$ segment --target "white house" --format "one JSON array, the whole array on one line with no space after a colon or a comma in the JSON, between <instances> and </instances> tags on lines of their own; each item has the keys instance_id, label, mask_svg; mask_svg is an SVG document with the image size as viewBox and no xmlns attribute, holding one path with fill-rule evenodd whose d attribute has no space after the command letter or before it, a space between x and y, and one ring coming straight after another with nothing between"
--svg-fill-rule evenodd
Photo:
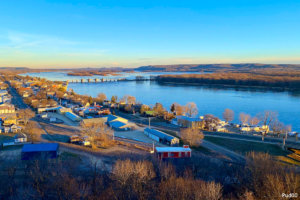
<instances>
[{"instance_id":1,"label":"white house","mask_svg":"<svg viewBox=\"0 0 300 200\"><path fill-rule=\"evenodd\" d=\"M14 138L15 143L20 143L27 142L27 135L26 135L23 133L19 133L15 135Z\"/></svg>"}]
</instances>

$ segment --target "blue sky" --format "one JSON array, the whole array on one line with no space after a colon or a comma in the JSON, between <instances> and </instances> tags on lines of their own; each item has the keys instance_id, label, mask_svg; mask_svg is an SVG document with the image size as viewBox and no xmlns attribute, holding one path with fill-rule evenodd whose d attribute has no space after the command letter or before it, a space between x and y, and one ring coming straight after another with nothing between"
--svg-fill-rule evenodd
<instances>
[{"instance_id":1,"label":"blue sky","mask_svg":"<svg viewBox=\"0 0 300 200\"><path fill-rule=\"evenodd\" d=\"M80 0L54 0L50 1L34 0L8 0L0 2L0 66L22 66L39 68L46 67L109 67L113 66L132 67L155 64L225 63L241 63L248 62L271 63L300 63L300 0L240 0L180 1L172 0L126 1L106 0L102 1Z\"/></svg>"}]
</instances>

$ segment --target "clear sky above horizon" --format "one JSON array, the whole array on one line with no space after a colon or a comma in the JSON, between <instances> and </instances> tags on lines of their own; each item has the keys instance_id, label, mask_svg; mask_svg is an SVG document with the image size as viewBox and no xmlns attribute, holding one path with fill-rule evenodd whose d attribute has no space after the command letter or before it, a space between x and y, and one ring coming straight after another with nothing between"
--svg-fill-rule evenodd
<instances>
[{"instance_id":1,"label":"clear sky above horizon","mask_svg":"<svg viewBox=\"0 0 300 200\"><path fill-rule=\"evenodd\" d=\"M9 0L0 2L0 67L32 67L39 68L48 67L52 68L65 67L110 67L114 66L129 67L157 64L190 64L213 63L242 63L246 62L265 63L291 63L300 64L300 1L296 0L208 0L189 1L175 0L151 0L147 1L135 0L105 0L101 1L83 0Z\"/></svg>"}]
</instances>

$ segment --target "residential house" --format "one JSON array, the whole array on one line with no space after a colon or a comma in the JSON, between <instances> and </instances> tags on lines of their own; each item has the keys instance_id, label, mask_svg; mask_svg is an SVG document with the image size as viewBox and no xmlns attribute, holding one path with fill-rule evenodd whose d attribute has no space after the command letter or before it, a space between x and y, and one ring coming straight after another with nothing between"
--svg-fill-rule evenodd
<instances>
[{"instance_id":1,"label":"residential house","mask_svg":"<svg viewBox=\"0 0 300 200\"><path fill-rule=\"evenodd\" d=\"M21 131L23 129L21 127L16 125L17 124L13 124L12 126L11 124L10 131L10 132L15 133L17 133Z\"/></svg>"},{"instance_id":2,"label":"residential house","mask_svg":"<svg viewBox=\"0 0 300 200\"><path fill-rule=\"evenodd\" d=\"M23 133L19 133L15 135L14 138L15 143L22 143L27 142L27 135Z\"/></svg>"},{"instance_id":3,"label":"residential house","mask_svg":"<svg viewBox=\"0 0 300 200\"><path fill-rule=\"evenodd\" d=\"M8 126L15 124L17 124L17 120L16 116L13 116L11 115L2 119L3 123L3 125Z\"/></svg>"},{"instance_id":4,"label":"residential house","mask_svg":"<svg viewBox=\"0 0 300 200\"><path fill-rule=\"evenodd\" d=\"M251 131L251 127L249 126L241 126L240 129L241 132L247 132Z\"/></svg>"},{"instance_id":5,"label":"residential house","mask_svg":"<svg viewBox=\"0 0 300 200\"><path fill-rule=\"evenodd\" d=\"M193 118L185 116L176 116L176 118L172 119L171 123L175 125L177 125L183 127L189 128L190 127L200 127L201 121L202 121L201 118Z\"/></svg>"},{"instance_id":6,"label":"residential house","mask_svg":"<svg viewBox=\"0 0 300 200\"><path fill-rule=\"evenodd\" d=\"M228 130L223 126L218 125L218 126L215 127L215 131L220 132L228 132Z\"/></svg>"},{"instance_id":7,"label":"residential house","mask_svg":"<svg viewBox=\"0 0 300 200\"><path fill-rule=\"evenodd\" d=\"M4 104L0 105L0 114L2 114L15 113L15 109L14 105L8 104Z\"/></svg>"},{"instance_id":8,"label":"residential house","mask_svg":"<svg viewBox=\"0 0 300 200\"><path fill-rule=\"evenodd\" d=\"M9 133L11 129L9 128L11 127L4 126L4 133Z\"/></svg>"},{"instance_id":9,"label":"residential house","mask_svg":"<svg viewBox=\"0 0 300 200\"><path fill-rule=\"evenodd\" d=\"M1 88L0 92L0 96L3 96L8 95L8 91L6 90L2 90Z\"/></svg>"}]
</instances>

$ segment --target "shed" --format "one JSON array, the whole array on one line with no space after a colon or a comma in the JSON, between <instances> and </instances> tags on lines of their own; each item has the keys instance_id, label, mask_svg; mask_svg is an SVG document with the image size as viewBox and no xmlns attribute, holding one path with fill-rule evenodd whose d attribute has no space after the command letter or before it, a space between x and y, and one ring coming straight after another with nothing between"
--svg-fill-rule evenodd
<instances>
[{"instance_id":1,"label":"shed","mask_svg":"<svg viewBox=\"0 0 300 200\"><path fill-rule=\"evenodd\" d=\"M124 118L114 115L110 115L112 114L108 115L107 116L107 122L109 123L115 121L119 121L124 123L128 123L128 120Z\"/></svg>"},{"instance_id":2,"label":"shed","mask_svg":"<svg viewBox=\"0 0 300 200\"><path fill-rule=\"evenodd\" d=\"M66 111L65 116L72 121L76 122L77 120L77 122L82 120L81 119L78 115L77 115L71 112L67 112Z\"/></svg>"},{"instance_id":3,"label":"shed","mask_svg":"<svg viewBox=\"0 0 300 200\"><path fill-rule=\"evenodd\" d=\"M125 123L120 121L112 121L114 122L110 122L109 125L111 127L115 130L118 131L126 131L130 130L130 127L127 126L129 125Z\"/></svg>"},{"instance_id":4,"label":"shed","mask_svg":"<svg viewBox=\"0 0 300 200\"><path fill-rule=\"evenodd\" d=\"M145 134L149 137L156 141L167 144L171 146L175 146L179 144L179 139L166 133L155 129L145 128L144 131Z\"/></svg>"},{"instance_id":5,"label":"shed","mask_svg":"<svg viewBox=\"0 0 300 200\"><path fill-rule=\"evenodd\" d=\"M26 160L45 159L50 159L57 158L59 145L58 143L41 143L39 144L25 144L22 149L21 158L22 160Z\"/></svg>"},{"instance_id":6,"label":"shed","mask_svg":"<svg viewBox=\"0 0 300 200\"><path fill-rule=\"evenodd\" d=\"M191 150L188 145L184 145L183 147L156 147L155 149L155 153L159 159L170 158L190 158L191 156Z\"/></svg>"}]
</instances>

